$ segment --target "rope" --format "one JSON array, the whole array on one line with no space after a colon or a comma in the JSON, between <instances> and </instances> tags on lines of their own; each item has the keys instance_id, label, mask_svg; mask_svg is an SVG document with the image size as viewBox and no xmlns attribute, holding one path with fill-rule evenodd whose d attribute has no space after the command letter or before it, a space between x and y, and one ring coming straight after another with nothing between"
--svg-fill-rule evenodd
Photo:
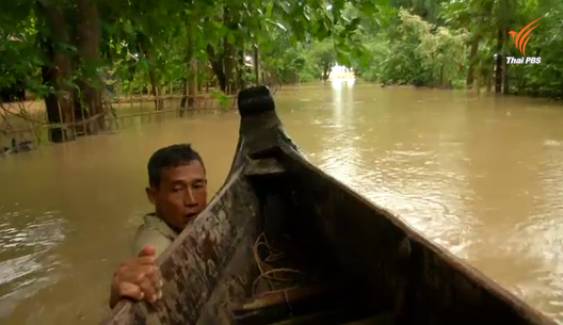
<instances>
[{"instance_id":1,"label":"rope","mask_svg":"<svg viewBox=\"0 0 563 325\"><path fill-rule=\"evenodd\" d=\"M254 281L252 286L254 295L257 291L258 285L262 280L266 280L271 291L274 290L274 282L291 282L296 279L290 275L304 276L303 272L299 270L291 268L274 268L268 263L274 263L284 257L285 253L276 250L271 246L264 232L262 232L257 238L253 247L253 254L260 273ZM260 248L264 248L266 252L266 255L264 259L261 258L259 250ZM284 274L287 276L280 276L280 274Z\"/></svg>"}]
</instances>

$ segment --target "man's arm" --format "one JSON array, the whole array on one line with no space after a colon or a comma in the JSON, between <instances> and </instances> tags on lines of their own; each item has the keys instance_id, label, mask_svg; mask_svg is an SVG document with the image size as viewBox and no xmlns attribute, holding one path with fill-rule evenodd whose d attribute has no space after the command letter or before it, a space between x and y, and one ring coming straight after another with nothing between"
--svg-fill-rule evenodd
<instances>
[{"instance_id":1,"label":"man's arm","mask_svg":"<svg viewBox=\"0 0 563 325\"><path fill-rule=\"evenodd\" d=\"M111 309L115 306L120 299L124 298L128 298L136 300L144 300L153 303L160 299L162 295L161 289L162 285L162 281L158 267L155 262L156 258L156 251L154 247L147 245L142 249L137 257L129 260L121 264L116 271L113 276L111 287L110 301L109 302Z\"/></svg>"}]
</instances>

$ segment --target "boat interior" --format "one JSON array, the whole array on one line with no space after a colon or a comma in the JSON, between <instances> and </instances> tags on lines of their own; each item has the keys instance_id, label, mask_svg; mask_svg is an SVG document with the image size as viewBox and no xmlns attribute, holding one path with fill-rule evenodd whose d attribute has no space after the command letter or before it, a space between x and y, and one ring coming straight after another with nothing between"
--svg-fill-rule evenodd
<instances>
[{"instance_id":1,"label":"boat interior","mask_svg":"<svg viewBox=\"0 0 563 325\"><path fill-rule=\"evenodd\" d=\"M325 203L331 200L329 187L317 187L300 172L279 149L252 161L242 177L247 179L256 197L258 212L246 235L226 270L227 275L218 282L226 281L227 290L216 290L217 296L207 304L213 307L214 301L220 303L222 308L213 308L203 315L199 323L274 324L392 324L398 315L394 310L396 305L392 297L385 297L384 291L374 291L369 283L370 275L357 272L362 269L353 265L354 254L348 253L349 261L342 261L338 254L346 254L345 247L333 247L323 233L331 222L322 222L335 218L347 219L353 210L331 207ZM366 252L378 241L360 243ZM339 228L331 231L354 233L355 229Z\"/></svg>"}]
</instances>

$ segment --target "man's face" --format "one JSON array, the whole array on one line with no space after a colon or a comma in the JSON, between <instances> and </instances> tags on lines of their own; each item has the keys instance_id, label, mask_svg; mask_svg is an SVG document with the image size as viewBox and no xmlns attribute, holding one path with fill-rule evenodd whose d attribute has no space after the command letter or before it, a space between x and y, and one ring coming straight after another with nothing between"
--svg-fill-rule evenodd
<instances>
[{"instance_id":1,"label":"man's face","mask_svg":"<svg viewBox=\"0 0 563 325\"><path fill-rule=\"evenodd\" d=\"M157 215L165 221L170 226L179 232L183 230L185 226L205 208L207 203L207 182L204 169L200 161L194 160L185 165L174 167L166 168L161 171L161 175L160 184L158 188L151 187L146 190L150 201L155 205Z\"/></svg>"}]
</instances>

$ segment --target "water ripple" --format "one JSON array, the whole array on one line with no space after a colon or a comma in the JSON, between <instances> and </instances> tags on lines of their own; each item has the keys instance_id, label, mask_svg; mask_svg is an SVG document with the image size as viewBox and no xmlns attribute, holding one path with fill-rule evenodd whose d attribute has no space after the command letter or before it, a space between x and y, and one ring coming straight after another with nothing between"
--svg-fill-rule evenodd
<instances>
[{"instance_id":1,"label":"water ripple","mask_svg":"<svg viewBox=\"0 0 563 325\"><path fill-rule=\"evenodd\" d=\"M52 249L65 239L65 222L58 211L45 211L37 213L27 209L22 209L19 204L15 204L10 208L3 206L0 212L0 317L4 317L9 314L16 305L18 301L34 294L39 290L55 280L52 270L61 264L58 258L52 254Z\"/></svg>"}]
</instances>

